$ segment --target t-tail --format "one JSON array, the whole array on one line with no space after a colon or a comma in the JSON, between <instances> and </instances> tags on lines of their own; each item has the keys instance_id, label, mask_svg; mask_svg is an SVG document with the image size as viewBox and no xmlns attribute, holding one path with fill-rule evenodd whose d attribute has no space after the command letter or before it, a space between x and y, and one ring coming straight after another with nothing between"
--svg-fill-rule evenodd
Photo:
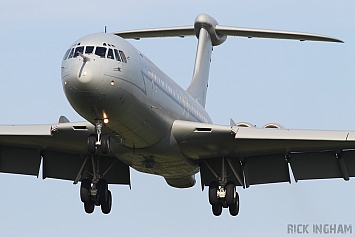
<instances>
[{"instance_id":1,"label":"t-tail","mask_svg":"<svg viewBox=\"0 0 355 237\"><path fill-rule=\"evenodd\" d=\"M227 38L225 35L221 36L216 33L216 25L218 25L217 21L209 15L204 14L200 14L196 19L194 25L194 30L196 35L198 39L198 43L195 61L195 63L192 81L190 85L186 91L197 101L205 108L208 83L209 73L210 67L211 57L213 46L219 45L223 43Z\"/></svg>"},{"instance_id":2,"label":"t-tail","mask_svg":"<svg viewBox=\"0 0 355 237\"><path fill-rule=\"evenodd\" d=\"M182 37L195 35L198 39L198 44L192 81L186 91L205 108L211 57L213 46L219 45L226 41L228 35L251 38L264 38L287 39L303 41L317 41L338 42L342 42L341 40L331 37L320 35L307 33L273 30L246 28L234 27L218 25L217 20L206 14L200 14L197 17L193 26L188 26L172 27L135 30L116 32L114 34L123 38L129 38L134 39L158 37Z\"/></svg>"}]
</instances>

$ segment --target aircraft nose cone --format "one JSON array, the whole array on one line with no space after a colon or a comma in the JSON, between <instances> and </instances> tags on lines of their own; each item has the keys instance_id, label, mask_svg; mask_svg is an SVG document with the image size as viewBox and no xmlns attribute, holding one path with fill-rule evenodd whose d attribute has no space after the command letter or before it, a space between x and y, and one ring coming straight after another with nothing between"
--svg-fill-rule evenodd
<instances>
[{"instance_id":1,"label":"aircraft nose cone","mask_svg":"<svg viewBox=\"0 0 355 237\"><path fill-rule=\"evenodd\" d=\"M84 66L83 70L80 69L78 74L75 76L77 76L77 80L81 83L85 84L90 82L92 80L93 76L92 70L87 70Z\"/></svg>"},{"instance_id":2,"label":"aircraft nose cone","mask_svg":"<svg viewBox=\"0 0 355 237\"><path fill-rule=\"evenodd\" d=\"M68 82L72 84L77 90L84 91L90 91L94 90L98 88L99 84L102 80L102 67L96 64L95 64L88 62L81 62L83 63L72 65L72 66L70 70L70 74Z\"/></svg>"}]
</instances>

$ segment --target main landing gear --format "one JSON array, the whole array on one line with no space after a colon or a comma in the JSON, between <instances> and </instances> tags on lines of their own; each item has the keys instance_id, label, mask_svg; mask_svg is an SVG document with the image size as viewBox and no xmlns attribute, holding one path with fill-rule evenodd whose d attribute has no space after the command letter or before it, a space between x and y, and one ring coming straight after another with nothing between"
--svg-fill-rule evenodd
<instances>
[{"instance_id":1,"label":"main landing gear","mask_svg":"<svg viewBox=\"0 0 355 237\"><path fill-rule=\"evenodd\" d=\"M212 211L215 216L220 216L222 212L222 208L229 208L230 215L234 216L238 215L239 211L239 196L236 190L236 184L232 181L228 181L227 167L226 165L225 158L223 158L222 161L221 171L221 175L219 177L214 170L207 163L207 166L210 170L215 176L217 181L210 182L209 187L209 201L212 207Z\"/></svg>"},{"instance_id":2,"label":"main landing gear","mask_svg":"<svg viewBox=\"0 0 355 237\"><path fill-rule=\"evenodd\" d=\"M104 134L102 134L102 120L96 120L95 128L96 130L96 134L91 134L88 138L87 142L88 146L88 152L91 154L95 154L97 150L97 147L100 146L101 148L101 152L104 154L108 154L110 151L110 138L108 135Z\"/></svg>"},{"instance_id":3,"label":"main landing gear","mask_svg":"<svg viewBox=\"0 0 355 237\"><path fill-rule=\"evenodd\" d=\"M220 186L216 181L212 181L209 186L209 201L212 207L212 211L215 216L220 216L222 212L222 208L229 208L229 211L232 216L234 216L238 215L239 211L239 196L237 192L236 191L236 187L234 183L235 182L229 182L224 186Z\"/></svg>"},{"instance_id":4,"label":"main landing gear","mask_svg":"<svg viewBox=\"0 0 355 237\"><path fill-rule=\"evenodd\" d=\"M84 204L84 208L85 212L89 214L93 213L95 206L100 206L103 214L109 214L111 210L112 204L112 195L109 189L108 190L108 185L107 181L102 177L104 176L99 175L99 160L97 159L95 160L92 156L93 174L93 178L91 179L86 178L81 181L80 194L80 199Z\"/></svg>"},{"instance_id":5,"label":"main landing gear","mask_svg":"<svg viewBox=\"0 0 355 237\"><path fill-rule=\"evenodd\" d=\"M104 179L100 179L96 182L92 182L91 180L87 179L83 179L81 182L80 192L80 196L81 200L84 204L84 208L85 212L89 214L93 213L95 206L101 206L101 211L105 214L109 214L111 210L112 204L112 195L108 187L107 181Z\"/></svg>"}]
</instances>

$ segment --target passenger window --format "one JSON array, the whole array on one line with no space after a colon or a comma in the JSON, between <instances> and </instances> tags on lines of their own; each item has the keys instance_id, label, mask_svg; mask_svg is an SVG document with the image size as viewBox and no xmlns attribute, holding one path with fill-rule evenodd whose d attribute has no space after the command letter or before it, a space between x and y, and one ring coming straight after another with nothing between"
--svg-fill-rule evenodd
<instances>
[{"instance_id":1,"label":"passenger window","mask_svg":"<svg viewBox=\"0 0 355 237\"><path fill-rule=\"evenodd\" d=\"M92 54L94 49L94 46L86 46L85 50L85 54Z\"/></svg>"},{"instance_id":2,"label":"passenger window","mask_svg":"<svg viewBox=\"0 0 355 237\"><path fill-rule=\"evenodd\" d=\"M113 50L112 49L108 49L108 51L107 58L111 59L115 59L114 58Z\"/></svg>"},{"instance_id":3,"label":"passenger window","mask_svg":"<svg viewBox=\"0 0 355 237\"><path fill-rule=\"evenodd\" d=\"M65 54L63 58L63 60L66 60L68 56L71 49L68 49Z\"/></svg>"},{"instance_id":4,"label":"passenger window","mask_svg":"<svg viewBox=\"0 0 355 237\"><path fill-rule=\"evenodd\" d=\"M108 50L104 47L96 47L95 54L103 58L104 58L106 54L106 50Z\"/></svg>"},{"instance_id":5,"label":"passenger window","mask_svg":"<svg viewBox=\"0 0 355 237\"><path fill-rule=\"evenodd\" d=\"M68 58L72 58L74 53L74 48L72 48L69 54Z\"/></svg>"},{"instance_id":6,"label":"passenger window","mask_svg":"<svg viewBox=\"0 0 355 237\"><path fill-rule=\"evenodd\" d=\"M116 49L114 49L114 53L117 61L121 61L118 50Z\"/></svg>"},{"instance_id":7,"label":"passenger window","mask_svg":"<svg viewBox=\"0 0 355 237\"><path fill-rule=\"evenodd\" d=\"M81 47L78 47L75 49L74 58L78 56L79 56L79 51L82 55L84 51L84 46L79 46Z\"/></svg>"},{"instance_id":8,"label":"passenger window","mask_svg":"<svg viewBox=\"0 0 355 237\"><path fill-rule=\"evenodd\" d=\"M126 63L127 63L127 60L125 55L123 51L119 50L119 53L123 62Z\"/></svg>"}]
</instances>

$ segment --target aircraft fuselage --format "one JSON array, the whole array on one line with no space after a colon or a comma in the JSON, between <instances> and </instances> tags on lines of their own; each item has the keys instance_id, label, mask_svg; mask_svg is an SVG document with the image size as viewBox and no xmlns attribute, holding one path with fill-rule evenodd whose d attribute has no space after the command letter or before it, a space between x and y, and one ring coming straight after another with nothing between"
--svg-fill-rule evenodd
<instances>
[{"instance_id":1,"label":"aircraft fuselage","mask_svg":"<svg viewBox=\"0 0 355 237\"><path fill-rule=\"evenodd\" d=\"M125 40L112 34L99 33L83 37L75 42L68 50L62 62L62 84L66 96L71 105L80 115L93 124L98 120L108 121L104 127L105 132L111 135L116 144L112 146L112 151L120 159L135 168L144 172L158 174L166 177L180 175L186 176L198 172L198 165L180 153L176 144L170 137L171 126L175 120L184 120L211 123L211 120L204 108L170 78L134 47ZM153 167L146 167L146 160L160 164Z\"/></svg>"}]
</instances>

